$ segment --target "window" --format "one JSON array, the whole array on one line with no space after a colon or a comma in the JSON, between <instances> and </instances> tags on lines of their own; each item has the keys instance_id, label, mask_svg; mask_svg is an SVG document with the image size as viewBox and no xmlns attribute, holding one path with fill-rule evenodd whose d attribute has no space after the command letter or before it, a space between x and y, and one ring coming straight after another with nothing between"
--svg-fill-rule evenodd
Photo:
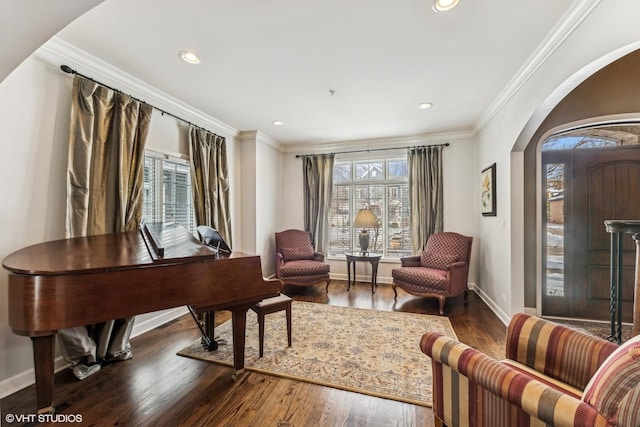
<instances>
[{"instance_id":1,"label":"window","mask_svg":"<svg viewBox=\"0 0 640 427\"><path fill-rule=\"evenodd\" d=\"M406 158L386 160L336 161L333 173L334 184L330 216L330 232L329 255L340 255L347 251L359 251L358 234L360 230L353 228L352 224L359 210L365 208L372 209L381 226L376 230L370 230L370 251L382 253L385 258L398 258L412 254L409 224L408 166Z\"/></svg>"},{"instance_id":2,"label":"window","mask_svg":"<svg viewBox=\"0 0 640 427\"><path fill-rule=\"evenodd\" d=\"M564 267L565 203L564 196L566 163L547 163L545 166L546 172L544 177L546 186L544 223L546 227L546 232L544 239L546 249L544 254L544 258L546 266L546 273L543 277L545 292L546 296L564 296Z\"/></svg>"},{"instance_id":3,"label":"window","mask_svg":"<svg viewBox=\"0 0 640 427\"><path fill-rule=\"evenodd\" d=\"M195 220L191 187L190 168L187 161L174 157L162 155L147 151L144 160L144 170L143 219L150 222L174 222L184 225L191 233L195 232Z\"/></svg>"},{"instance_id":4,"label":"window","mask_svg":"<svg viewBox=\"0 0 640 427\"><path fill-rule=\"evenodd\" d=\"M542 145L542 151L560 150L583 149L615 147L635 145L640 145L640 139L638 129L636 125L632 123L625 123L623 124L615 124L603 126L595 126L567 131L549 137Z\"/></svg>"}]
</instances>

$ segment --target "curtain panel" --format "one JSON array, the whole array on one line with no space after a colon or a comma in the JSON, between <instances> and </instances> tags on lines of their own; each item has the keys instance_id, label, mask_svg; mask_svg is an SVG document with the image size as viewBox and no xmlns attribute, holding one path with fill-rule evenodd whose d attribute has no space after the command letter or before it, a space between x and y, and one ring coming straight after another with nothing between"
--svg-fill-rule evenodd
<instances>
[{"instance_id":1,"label":"curtain panel","mask_svg":"<svg viewBox=\"0 0 640 427\"><path fill-rule=\"evenodd\" d=\"M142 188L144 165L144 148L151 118L152 106L142 103L126 95L104 87L90 80L77 76L74 80L71 118L67 183L67 202L66 237L75 237L132 230L138 228L142 215Z\"/></svg>"},{"instance_id":2,"label":"curtain panel","mask_svg":"<svg viewBox=\"0 0 640 427\"><path fill-rule=\"evenodd\" d=\"M215 228L231 248L232 242L229 190L229 179L225 138L214 134L190 124L189 132L190 168L196 221L197 225L205 225Z\"/></svg>"},{"instance_id":3,"label":"curtain panel","mask_svg":"<svg viewBox=\"0 0 640 427\"><path fill-rule=\"evenodd\" d=\"M333 186L333 170L335 155L333 154L308 155L302 157L303 163L304 209L304 226L306 231L310 232L313 244L316 250L321 253L325 253L328 248L329 238L329 219Z\"/></svg>"},{"instance_id":4,"label":"curtain panel","mask_svg":"<svg viewBox=\"0 0 640 427\"><path fill-rule=\"evenodd\" d=\"M409 168L408 175L409 183L410 223L411 238L414 253L418 253L424 245L429 235L443 231L443 200L442 155L443 145L433 147L420 147L408 149L408 164Z\"/></svg>"},{"instance_id":5,"label":"curtain panel","mask_svg":"<svg viewBox=\"0 0 640 427\"><path fill-rule=\"evenodd\" d=\"M65 231L68 238L135 230L141 222L143 195L144 150L153 107L79 76L75 76L73 85L67 177L67 210ZM132 357L129 339L135 319L131 318L113 320L99 324L72 328L59 331L58 336L61 342L61 350L66 360L72 364L74 373L80 380L98 371L103 361L124 360Z\"/></svg>"}]
</instances>

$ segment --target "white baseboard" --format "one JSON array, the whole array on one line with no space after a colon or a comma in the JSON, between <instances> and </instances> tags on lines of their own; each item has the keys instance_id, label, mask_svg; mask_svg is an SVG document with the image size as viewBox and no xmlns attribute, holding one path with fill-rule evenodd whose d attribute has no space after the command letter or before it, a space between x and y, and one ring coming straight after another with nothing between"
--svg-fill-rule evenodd
<instances>
[{"instance_id":1,"label":"white baseboard","mask_svg":"<svg viewBox=\"0 0 640 427\"><path fill-rule=\"evenodd\" d=\"M131 336L133 338L164 324L179 317L188 312L187 307L179 307L174 309L158 312L158 315L150 318L141 323L134 323L134 327ZM32 368L4 380L0 381L0 398L6 397L35 383L35 376L34 369ZM61 355L55 358L54 369L56 373L70 366Z\"/></svg>"},{"instance_id":2,"label":"white baseboard","mask_svg":"<svg viewBox=\"0 0 640 427\"><path fill-rule=\"evenodd\" d=\"M496 315L503 323L506 327L508 325L512 317L506 313L480 288L474 283L470 283L469 288L474 290L478 295Z\"/></svg>"},{"instance_id":3,"label":"white baseboard","mask_svg":"<svg viewBox=\"0 0 640 427\"><path fill-rule=\"evenodd\" d=\"M188 313L188 309L184 306L160 312L155 316L144 321L145 322L138 323L138 317L132 331L131 338L138 336L155 328Z\"/></svg>"},{"instance_id":4,"label":"white baseboard","mask_svg":"<svg viewBox=\"0 0 640 427\"><path fill-rule=\"evenodd\" d=\"M348 281L348 275L343 273L330 273L330 280L335 280ZM371 281L371 274L364 275L356 275L355 281L359 282L370 283ZM376 279L378 284L391 284L393 280L392 277L384 277L378 276Z\"/></svg>"}]
</instances>

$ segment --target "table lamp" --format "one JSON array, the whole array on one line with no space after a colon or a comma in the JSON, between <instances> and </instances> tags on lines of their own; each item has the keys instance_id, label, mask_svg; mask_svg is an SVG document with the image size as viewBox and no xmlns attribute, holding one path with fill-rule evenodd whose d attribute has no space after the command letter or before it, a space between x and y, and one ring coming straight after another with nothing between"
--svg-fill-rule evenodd
<instances>
[{"instance_id":1,"label":"table lamp","mask_svg":"<svg viewBox=\"0 0 640 427\"><path fill-rule=\"evenodd\" d=\"M359 242L361 250L361 254L368 254L367 248L368 249L370 237L367 228L375 228L379 227L378 221L375 215L371 209L361 209L358 213L353 224L354 228L361 228L361 231L359 235Z\"/></svg>"}]
</instances>

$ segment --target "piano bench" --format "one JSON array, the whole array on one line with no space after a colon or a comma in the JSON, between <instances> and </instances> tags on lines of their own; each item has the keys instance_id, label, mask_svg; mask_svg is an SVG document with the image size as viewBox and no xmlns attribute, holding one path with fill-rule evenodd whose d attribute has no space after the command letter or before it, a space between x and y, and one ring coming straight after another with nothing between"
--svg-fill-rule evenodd
<instances>
[{"instance_id":1,"label":"piano bench","mask_svg":"<svg viewBox=\"0 0 640 427\"><path fill-rule=\"evenodd\" d=\"M287 331L288 345L290 348L292 344L291 323L292 314L291 316L292 299L286 295L281 294L278 296L266 299L255 305L250 309L257 314L258 318L259 332L259 357L263 357L264 339L264 331L265 315L271 313L277 312L282 310L286 310Z\"/></svg>"}]
</instances>

